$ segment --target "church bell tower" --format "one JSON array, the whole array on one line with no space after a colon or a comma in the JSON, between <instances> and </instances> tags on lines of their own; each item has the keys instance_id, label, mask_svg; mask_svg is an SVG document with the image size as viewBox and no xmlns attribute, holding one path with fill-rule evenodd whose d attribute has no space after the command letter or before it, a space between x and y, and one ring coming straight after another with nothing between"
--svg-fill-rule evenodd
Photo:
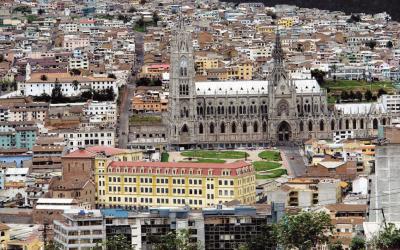
<instances>
[{"instance_id":1,"label":"church bell tower","mask_svg":"<svg viewBox=\"0 0 400 250\"><path fill-rule=\"evenodd\" d=\"M196 140L195 135L195 100L195 78L194 57L192 41L192 34L187 30L187 26L185 26L184 19L180 15L178 24L172 35L171 44L170 74L169 89L170 93L169 100L169 125L169 140L171 145L178 145L188 147Z\"/></svg>"}]
</instances>

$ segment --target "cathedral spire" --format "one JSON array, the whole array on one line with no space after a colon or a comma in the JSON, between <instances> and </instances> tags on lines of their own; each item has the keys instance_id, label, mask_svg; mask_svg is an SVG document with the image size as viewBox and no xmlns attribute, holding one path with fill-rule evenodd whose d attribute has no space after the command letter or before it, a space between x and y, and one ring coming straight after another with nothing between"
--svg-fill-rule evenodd
<instances>
[{"instance_id":1,"label":"cathedral spire","mask_svg":"<svg viewBox=\"0 0 400 250\"><path fill-rule=\"evenodd\" d=\"M282 47L279 30L277 28L276 33L275 45L274 48L272 52L272 56L274 60L274 65L275 67L279 66L283 66L284 54Z\"/></svg>"},{"instance_id":2,"label":"cathedral spire","mask_svg":"<svg viewBox=\"0 0 400 250\"><path fill-rule=\"evenodd\" d=\"M273 85L273 86L277 86L278 82L282 79L287 80L288 78L283 64L284 58L284 53L282 47L279 30L277 28L276 32L276 36L274 48L272 52L273 62L273 68L271 73L271 77Z\"/></svg>"}]
</instances>

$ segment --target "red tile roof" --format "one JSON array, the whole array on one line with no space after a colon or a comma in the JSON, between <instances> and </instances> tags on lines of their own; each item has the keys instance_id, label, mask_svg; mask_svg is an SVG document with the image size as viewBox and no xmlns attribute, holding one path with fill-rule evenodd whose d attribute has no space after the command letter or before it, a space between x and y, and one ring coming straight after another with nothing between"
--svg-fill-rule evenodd
<instances>
[{"instance_id":1,"label":"red tile roof","mask_svg":"<svg viewBox=\"0 0 400 250\"><path fill-rule=\"evenodd\" d=\"M105 153L107 155L114 155L124 153L128 151L126 150L117 148L106 146L91 146L93 147L89 147L85 150L87 150L93 153Z\"/></svg>"},{"instance_id":2,"label":"red tile roof","mask_svg":"<svg viewBox=\"0 0 400 250\"><path fill-rule=\"evenodd\" d=\"M84 149L78 149L62 157L65 158L94 158L96 155L96 153L94 153L88 150Z\"/></svg>"}]
</instances>

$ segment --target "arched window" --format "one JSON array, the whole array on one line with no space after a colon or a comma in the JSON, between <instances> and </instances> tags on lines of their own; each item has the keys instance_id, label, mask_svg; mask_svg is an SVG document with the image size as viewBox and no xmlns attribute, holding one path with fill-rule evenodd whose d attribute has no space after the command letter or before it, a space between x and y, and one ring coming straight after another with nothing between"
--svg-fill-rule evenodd
<instances>
[{"instance_id":1,"label":"arched window","mask_svg":"<svg viewBox=\"0 0 400 250\"><path fill-rule=\"evenodd\" d=\"M210 106L208 106L206 110L207 110L207 115L211 114L210 113Z\"/></svg>"},{"instance_id":2,"label":"arched window","mask_svg":"<svg viewBox=\"0 0 400 250\"><path fill-rule=\"evenodd\" d=\"M383 118L382 121L382 125L386 125L386 118Z\"/></svg>"},{"instance_id":3,"label":"arched window","mask_svg":"<svg viewBox=\"0 0 400 250\"><path fill-rule=\"evenodd\" d=\"M239 114L242 114L242 106L239 106Z\"/></svg>"},{"instance_id":4,"label":"arched window","mask_svg":"<svg viewBox=\"0 0 400 250\"><path fill-rule=\"evenodd\" d=\"M340 119L339 122L339 130L342 130L342 119Z\"/></svg>"},{"instance_id":5,"label":"arched window","mask_svg":"<svg viewBox=\"0 0 400 250\"><path fill-rule=\"evenodd\" d=\"M181 60L180 67L180 75L184 77L187 76L187 62L186 58L182 58Z\"/></svg>"},{"instance_id":6,"label":"arched window","mask_svg":"<svg viewBox=\"0 0 400 250\"><path fill-rule=\"evenodd\" d=\"M335 122L333 119L331 122L331 130L335 130Z\"/></svg>"},{"instance_id":7,"label":"arched window","mask_svg":"<svg viewBox=\"0 0 400 250\"><path fill-rule=\"evenodd\" d=\"M373 121L373 129L378 129L378 120L375 118Z\"/></svg>"},{"instance_id":8,"label":"arched window","mask_svg":"<svg viewBox=\"0 0 400 250\"><path fill-rule=\"evenodd\" d=\"M360 121L360 129L364 129L364 121L362 118Z\"/></svg>"},{"instance_id":9,"label":"arched window","mask_svg":"<svg viewBox=\"0 0 400 250\"><path fill-rule=\"evenodd\" d=\"M203 134L204 128L203 129L203 125L204 124L200 123L199 128L199 134Z\"/></svg>"},{"instance_id":10,"label":"arched window","mask_svg":"<svg viewBox=\"0 0 400 250\"><path fill-rule=\"evenodd\" d=\"M324 122L325 121L321 120L319 125L320 131L324 131Z\"/></svg>"},{"instance_id":11,"label":"arched window","mask_svg":"<svg viewBox=\"0 0 400 250\"><path fill-rule=\"evenodd\" d=\"M225 133L225 124L223 121L220 125L220 133Z\"/></svg>"},{"instance_id":12,"label":"arched window","mask_svg":"<svg viewBox=\"0 0 400 250\"><path fill-rule=\"evenodd\" d=\"M232 107L232 114L235 114L236 112L236 111L235 107Z\"/></svg>"},{"instance_id":13,"label":"arched window","mask_svg":"<svg viewBox=\"0 0 400 250\"><path fill-rule=\"evenodd\" d=\"M308 129L309 131L313 131L313 126L312 121L309 121L308 125Z\"/></svg>"},{"instance_id":14,"label":"arched window","mask_svg":"<svg viewBox=\"0 0 400 250\"><path fill-rule=\"evenodd\" d=\"M231 114L232 108L230 105L228 108L228 114Z\"/></svg>"},{"instance_id":15,"label":"arched window","mask_svg":"<svg viewBox=\"0 0 400 250\"><path fill-rule=\"evenodd\" d=\"M267 132L267 124L264 120L263 125L263 132Z\"/></svg>"},{"instance_id":16,"label":"arched window","mask_svg":"<svg viewBox=\"0 0 400 250\"><path fill-rule=\"evenodd\" d=\"M248 123L244 122L242 124L242 131L243 133L247 133L247 124Z\"/></svg>"},{"instance_id":17,"label":"arched window","mask_svg":"<svg viewBox=\"0 0 400 250\"><path fill-rule=\"evenodd\" d=\"M258 123L256 120L253 125L253 132L256 133L258 132Z\"/></svg>"},{"instance_id":18,"label":"arched window","mask_svg":"<svg viewBox=\"0 0 400 250\"><path fill-rule=\"evenodd\" d=\"M300 121L299 125L299 129L301 132L304 131L304 126L303 121Z\"/></svg>"},{"instance_id":19,"label":"arched window","mask_svg":"<svg viewBox=\"0 0 400 250\"><path fill-rule=\"evenodd\" d=\"M353 122L352 126L354 130L355 129L357 128L357 123L356 119L353 119L353 120L352 124Z\"/></svg>"},{"instance_id":20,"label":"arched window","mask_svg":"<svg viewBox=\"0 0 400 250\"><path fill-rule=\"evenodd\" d=\"M184 124L181 130L182 133L188 133L189 132L188 127L186 124Z\"/></svg>"},{"instance_id":21,"label":"arched window","mask_svg":"<svg viewBox=\"0 0 400 250\"><path fill-rule=\"evenodd\" d=\"M231 126L231 131L232 133L236 133L236 124L234 121Z\"/></svg>"},{"instance_id":22,"label":"arched window","mask_svg":"<svg viewBox=\"0 0 400 250\"><path fill-rule=\"evenodd\" d=\"M244 114L248 113L246 111L246 106L243 106L242 110L243 108L243 114Z\"/></svg>"},{"instance_id":23,"label":"arched window","mask_svg":"<svg viewBox=\"0 0 400 250\"><path fill-rule=\"evenodd\" d=\"M345 121L345 129L349 129L349 121L347 118Z\"/></svg>"},{"instance_id":24,"label":"arched window","mask_svg":"<svg viewBox=\"0 0 400 250\"><path fill-rule=\"evenodd\" d=\"M209 128L210 132L210 134L214 134L214 123L211 123Z\"/></svg>"}]
</instances>

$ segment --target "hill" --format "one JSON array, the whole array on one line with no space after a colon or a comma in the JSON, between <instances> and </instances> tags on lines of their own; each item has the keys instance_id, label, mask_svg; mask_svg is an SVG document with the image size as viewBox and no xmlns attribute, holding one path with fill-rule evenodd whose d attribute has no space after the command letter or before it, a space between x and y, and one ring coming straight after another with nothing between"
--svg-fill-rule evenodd
<instances>
[{"instance_id":1,"label":"hill","mask_svg":"<svg viewBox=\"0 0 400 250\"><path fill-rule=\"evenodd\" d=\"M395 21L400 21L400 0L338 0L332 1L310 0L255 0L251 1L243 0L224 0L227 2L241 3L246 2L263 2L267 6L273 6L277 4L288 4L306 8L311 8L324 9L332 11L343 11L347 13L364 13L373 14L381 12L386 12L390 14Z\"/></svg>"}]
</instances>

